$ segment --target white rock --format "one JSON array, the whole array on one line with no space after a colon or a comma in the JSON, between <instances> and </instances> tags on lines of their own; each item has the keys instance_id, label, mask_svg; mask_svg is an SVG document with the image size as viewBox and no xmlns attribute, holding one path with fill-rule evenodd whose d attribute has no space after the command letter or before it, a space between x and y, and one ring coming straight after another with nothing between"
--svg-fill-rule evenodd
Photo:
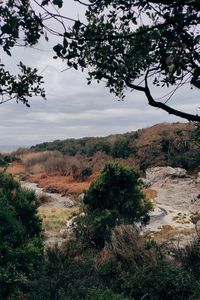
<instances>
[{"instance_id":1,"label":"white rock","mask_svg":"<svg viewBox=\"0 0 200 300\"><path fill-rule=\"evenodd\" d=\"M83 193L79 195L78 198L79 201L82 202L85 194Z\"/></svg>"},{"instance_id":2,"label":"white rock","mask_svg":"<svg viewBox=\"0 0 200 300\"><path fill-rule=\"evenodd\" d=\"M200 172L198 172L196 180L196 183L200 183Z\"/></svg>"},{"instance_id":3,"label":"white rock","mask_svg":"<svg viewBox=\"0 0 200 300\"><path fill-rule=\"evenodd\" d=\"M195 225L195 228L198 235L200 235L200 221L199 219Z\"/></svg>"},{"instance_id":4,"label":"white rock","mask_svg":"<svg viewBox=\"0 0 200 300\"><path fill-rule=\"evenodd\" d=\"M68 220L66 224L66 229L69 231L67 232L72 232L73 225L74 226L76 226L76 218L79 216L83 216L86 214L83 212L81 213L77 216L75 216Z\"/></svg>"},{"instance_id":5,"label":"white rock","mask_svg":"<svg viewBox=\"0 0 200 300\"><path fill-rule=\"evenodd\" d=\"M143 182L145 188L147 188L151 186L151 181L145 178L142 178L142 182Z\"/></svg>"},{"instance_id":6,"label":"white rock","mask_svg":"<svg viewBox=\"0 0 200 300\"><path fill-rule=\"evenodd\" d=\"M75 205L73 200L69 200L68 198L68 200L64 202L64 206L67 208L71 208Z\"/></svg>"},{"instance_id":7,"label":"white rock","mask_svg":"<svg viewBox=\"0 0 200 300\"><path fill-rule=\"evenodd\" d=\"M164 167L156 167L154 168L150 168L146 170L146 179L151 182L153 182L163 180L169 178L173 179L176 178L183 178L185 177L187 173L185 169L180 168Z\"/></svg>"}]
</instances>

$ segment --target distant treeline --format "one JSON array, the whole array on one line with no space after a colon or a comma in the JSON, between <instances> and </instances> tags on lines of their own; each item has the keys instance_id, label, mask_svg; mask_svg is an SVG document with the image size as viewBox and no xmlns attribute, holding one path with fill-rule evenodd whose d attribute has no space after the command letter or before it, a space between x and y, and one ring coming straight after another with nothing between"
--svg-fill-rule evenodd
<instances>
[{"instance_id":1,"label":"distant treeline","mask_svg":"<svg viewBox=\"0 0 200 300\"><path fill-rule=\"evenodd\" d=\"M134 149L130 144L134 139L138 138L138 132L133 132L120 135L113 135L106 137L87 137L79 139L75 139L57 140L50 142L41 143L31 147L30 149L36 151L44 151L48 150L53 151L59 151L70 156L74 156L78 154L83 155L88 157L92 156L97 152L103 152L110 155L115 158L126 158L130 156L130 155L134 153Z\"/></svg>"},{"instance_id":2,"label":"distant treeline","mask_svg":"<svg viewBox=\"0 0 200 300\"><path fill-rule=\"evenodd\" d=\"M182 167L188 170L192 170L197 169L200 165L200 159L199 132L194 124L188 123L176 123L170 124L164 123L136 131L118 135L112 135L105 137L87 137L79 139L75 139L57 140L36 145L30 148L31 151L59 151L66 155L73 156L79 155L87 157L93 157L97 152L101 152L105 153L113 158L117 158L126 159L130 158L139 166L141 170L146 170L146 168L154 166L164 166L168 165L174 167Z\"/></svg>"}]
</instances>

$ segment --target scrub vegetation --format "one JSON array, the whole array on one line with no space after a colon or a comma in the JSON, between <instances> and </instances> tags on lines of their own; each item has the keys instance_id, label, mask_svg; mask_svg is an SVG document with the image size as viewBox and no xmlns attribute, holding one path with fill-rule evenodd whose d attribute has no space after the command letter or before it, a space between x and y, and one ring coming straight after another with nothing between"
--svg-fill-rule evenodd
<instances>
[{"instance_id":1,"label":"scrub vegetation","mask_svg":"<svg viewBox=\"0 0 200 300\"><path fill-rule=\"evenodd\" d=\"M79 300L83 299L106 300L125 300L140 299L159 300L176 299L185 300L193 299L198 300L200 292L200 275L199 271L200 257L200 241L198 236L186 248L178 249L162 244L158 244L148 236L141 235L138 226L139 221L143 227L148 221L152 205L142 192L142 184L136 171L120 163L107 163L100 173L90 186L83 199L82 214L75 217L68 240L59 248L54 248L43 250L41 225L37 212L38 205L34 193L23 189L12 177L3 173L0 176L0 185L1 189L0 198L1 203L0 214L1 221L0 236L1 240L0 283L1 298L6 300L10 299L15 300L25 299L30 300ZM39 215L55 219L52 224L59 227L59 223L62 218L67 220L69 216L55 210L48 213L39 209Z\"/></svg>"}]
</instances>

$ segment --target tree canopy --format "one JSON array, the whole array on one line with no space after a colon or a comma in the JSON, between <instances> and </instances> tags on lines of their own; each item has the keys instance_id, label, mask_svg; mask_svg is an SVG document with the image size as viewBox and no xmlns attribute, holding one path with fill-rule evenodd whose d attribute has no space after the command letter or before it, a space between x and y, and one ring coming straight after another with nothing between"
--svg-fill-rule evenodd
<instances>
[{"instance_id":1,"label":"tree canopy","mask_svg":"<svg viewBox=\"0 0 200 300\"><path fill-rule=\"evenodd\" d=\"M42 35L48 40L51 34L58 36L59 42L54 46L55 58L59 57L66 62L69 68L88 70L88 84L94 79L98 81L105 80L107 86L118 98L123 99L127 90L135 90L143 92L151 106L159 108L167 112L191 121L200 121L200 116L177 110L167 103L173 96L177 89L188 83L195 87L200 89L200 56L199 52L200 36L199 31L200 9L200 1L188 0L143 0L134 0L130 1L120 0L73 0L85 7L86 21L74 20L62 13L63 0L57 0L26 0L14 1L8 0L1 4L0 13L1 23L2 23L0 39L1 45L9 56L12 47L18 43L22 35L23 45L35 45ZM27 69L21 64L23 76L19 78L13 77L1 67L1 76L4 80L1 86L1 93L3 97L9 95L8 99L15 97L27 104L27 96L38 95L46 96L40 86L42 79L37 75L36 70ZM161 100L156 100L152 95L152 85L162 87L169 87L170 91ZM60 25L60 30L49 25L49 19ZM19 84L23 83L24 88L19 88Z\"/></svg>"}]
</instances>

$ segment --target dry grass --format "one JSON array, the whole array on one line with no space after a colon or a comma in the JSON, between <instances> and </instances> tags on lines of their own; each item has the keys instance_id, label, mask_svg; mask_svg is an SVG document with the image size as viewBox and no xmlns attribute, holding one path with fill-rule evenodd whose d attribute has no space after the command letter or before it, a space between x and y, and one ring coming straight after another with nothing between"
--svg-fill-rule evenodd
<instances>
[{"instance_id":1,"label":"dry grass","mask_svg":"<svg viewBox=\"0 0 200 300\"><path fill-rule=\"evenodd\" d=\"M140 236L140 232L136 226L132 225L125 225L121 224L123 225L116 226L114 230L112 231L111 242L112 247L111 250L113 254L117 257L121 257L123 260L133 264L138 267L140 266L138 265L144 265L145 262L151 261L154 259L153 252L146 249L145 245L145 241L144 237Z\"/></svg>"},{"instance_id":2,"label":"dry grass","mask_svg":"<svg viewBox=\"0 0 200 300\"><path fill-rule=\"evenodd\" d=\"M157 196L157 191L149 188L150 189L143 189L143 192L147 198L147 199L154 200Z\"/></svg>"},{"instance_id":3,"label":"dry grass","mask_svg":"<svg viewBox=\"0 0 200 300\"><path fill-rule=\"evenodd\" d=\"M24 175L26 172L25 167L22 163L18 162L15 162L11 164L11 166L10 164L6 170L6 172L15 176L18 175Z\"/></svg>"},{"instance_id":4,"label":"dry grass","mask_svg":"<svg viewBox=\"0 0 200 300\"><path fill-rule=\"evenodd\" d=\"M63 209L57 209L48 207L44 207L40 206L38 210L38 213L42 220L43 225L43 229L46 231L49 231L58 232L65 226L67 221L71 218L79 213L80 208L78 207L69 208Z\"/></svg>"},{"instance_id":5,"label":"dry grass","mask_svg":"<svg viewBox=\"0 0 200 300\"><path fill-rule=\"evenodd\" d=\"M26 162L33 159L39 159L37 158L41 157L41 152L26 152L28 153L21 154L20 157L23 162Z\"/></svg>"},{"instance_id":6,"label":"dry grass","mask_svg":"<svg viewBox=\"0 0 200 300\"><path fill-rule=\"evenodd\" d=\"M160 123L162 124L157 124L153 126L140 130L140 138L136 140L135 141L136 146L139 147L145 146L151 144L154 139L155 142L155 140L159 141L162 136L168 136L170 132L177 130L181 130L185 131L190 130L195 127L194 126L193 124L185 123L186 124L180 123L172 123L174 124L166 123Z\"/></svg>"},{"instance_id":7,"label":"dry grass","mask_svg":"<svg viewBox=\"0 0 200 300\"><path fill-rule=\"evenodd\" d=\"M149 263L155 261L155 254L153 249L147 249L146 245L146 241L144 237L145 236L141 236L139 230L133 225L126 225L122 224L117 226L113 229L111 238L111 242L107 244L104 248L96 257L94 261L96 269L103 265L107 262L112 260L133 266L136 269Z\"/></svg>"},{"instance_id":8,"label":"dry grass","mask_svg":"<svg viewBox=\"0 0 200 300\"><path fill-rule=\"evenodd\" d=\"M183 213L179 212L181 213L179 213L175 216L173 217L173 221L176 221L176 223L183 224L189 224L190 222L190 218L187 214Z\"/></svg>"},{"instance_id":9,"label":"dry grass","mask_svg":"<svg viewBox=\"0 0 200 300\"><path fill-rule=\"evenodd\" d=\"M187 236L191 235L195 233L195 230L191 228L185 229L187 228L182 229L176 228L171 227L173 226L167 225L163 225L160 231L155 232L154 231L153 236L156 242L161 243L171 240L176 237L176 241L177 239L177 237L182 235Z\"/></svg>"}]
</instances>

